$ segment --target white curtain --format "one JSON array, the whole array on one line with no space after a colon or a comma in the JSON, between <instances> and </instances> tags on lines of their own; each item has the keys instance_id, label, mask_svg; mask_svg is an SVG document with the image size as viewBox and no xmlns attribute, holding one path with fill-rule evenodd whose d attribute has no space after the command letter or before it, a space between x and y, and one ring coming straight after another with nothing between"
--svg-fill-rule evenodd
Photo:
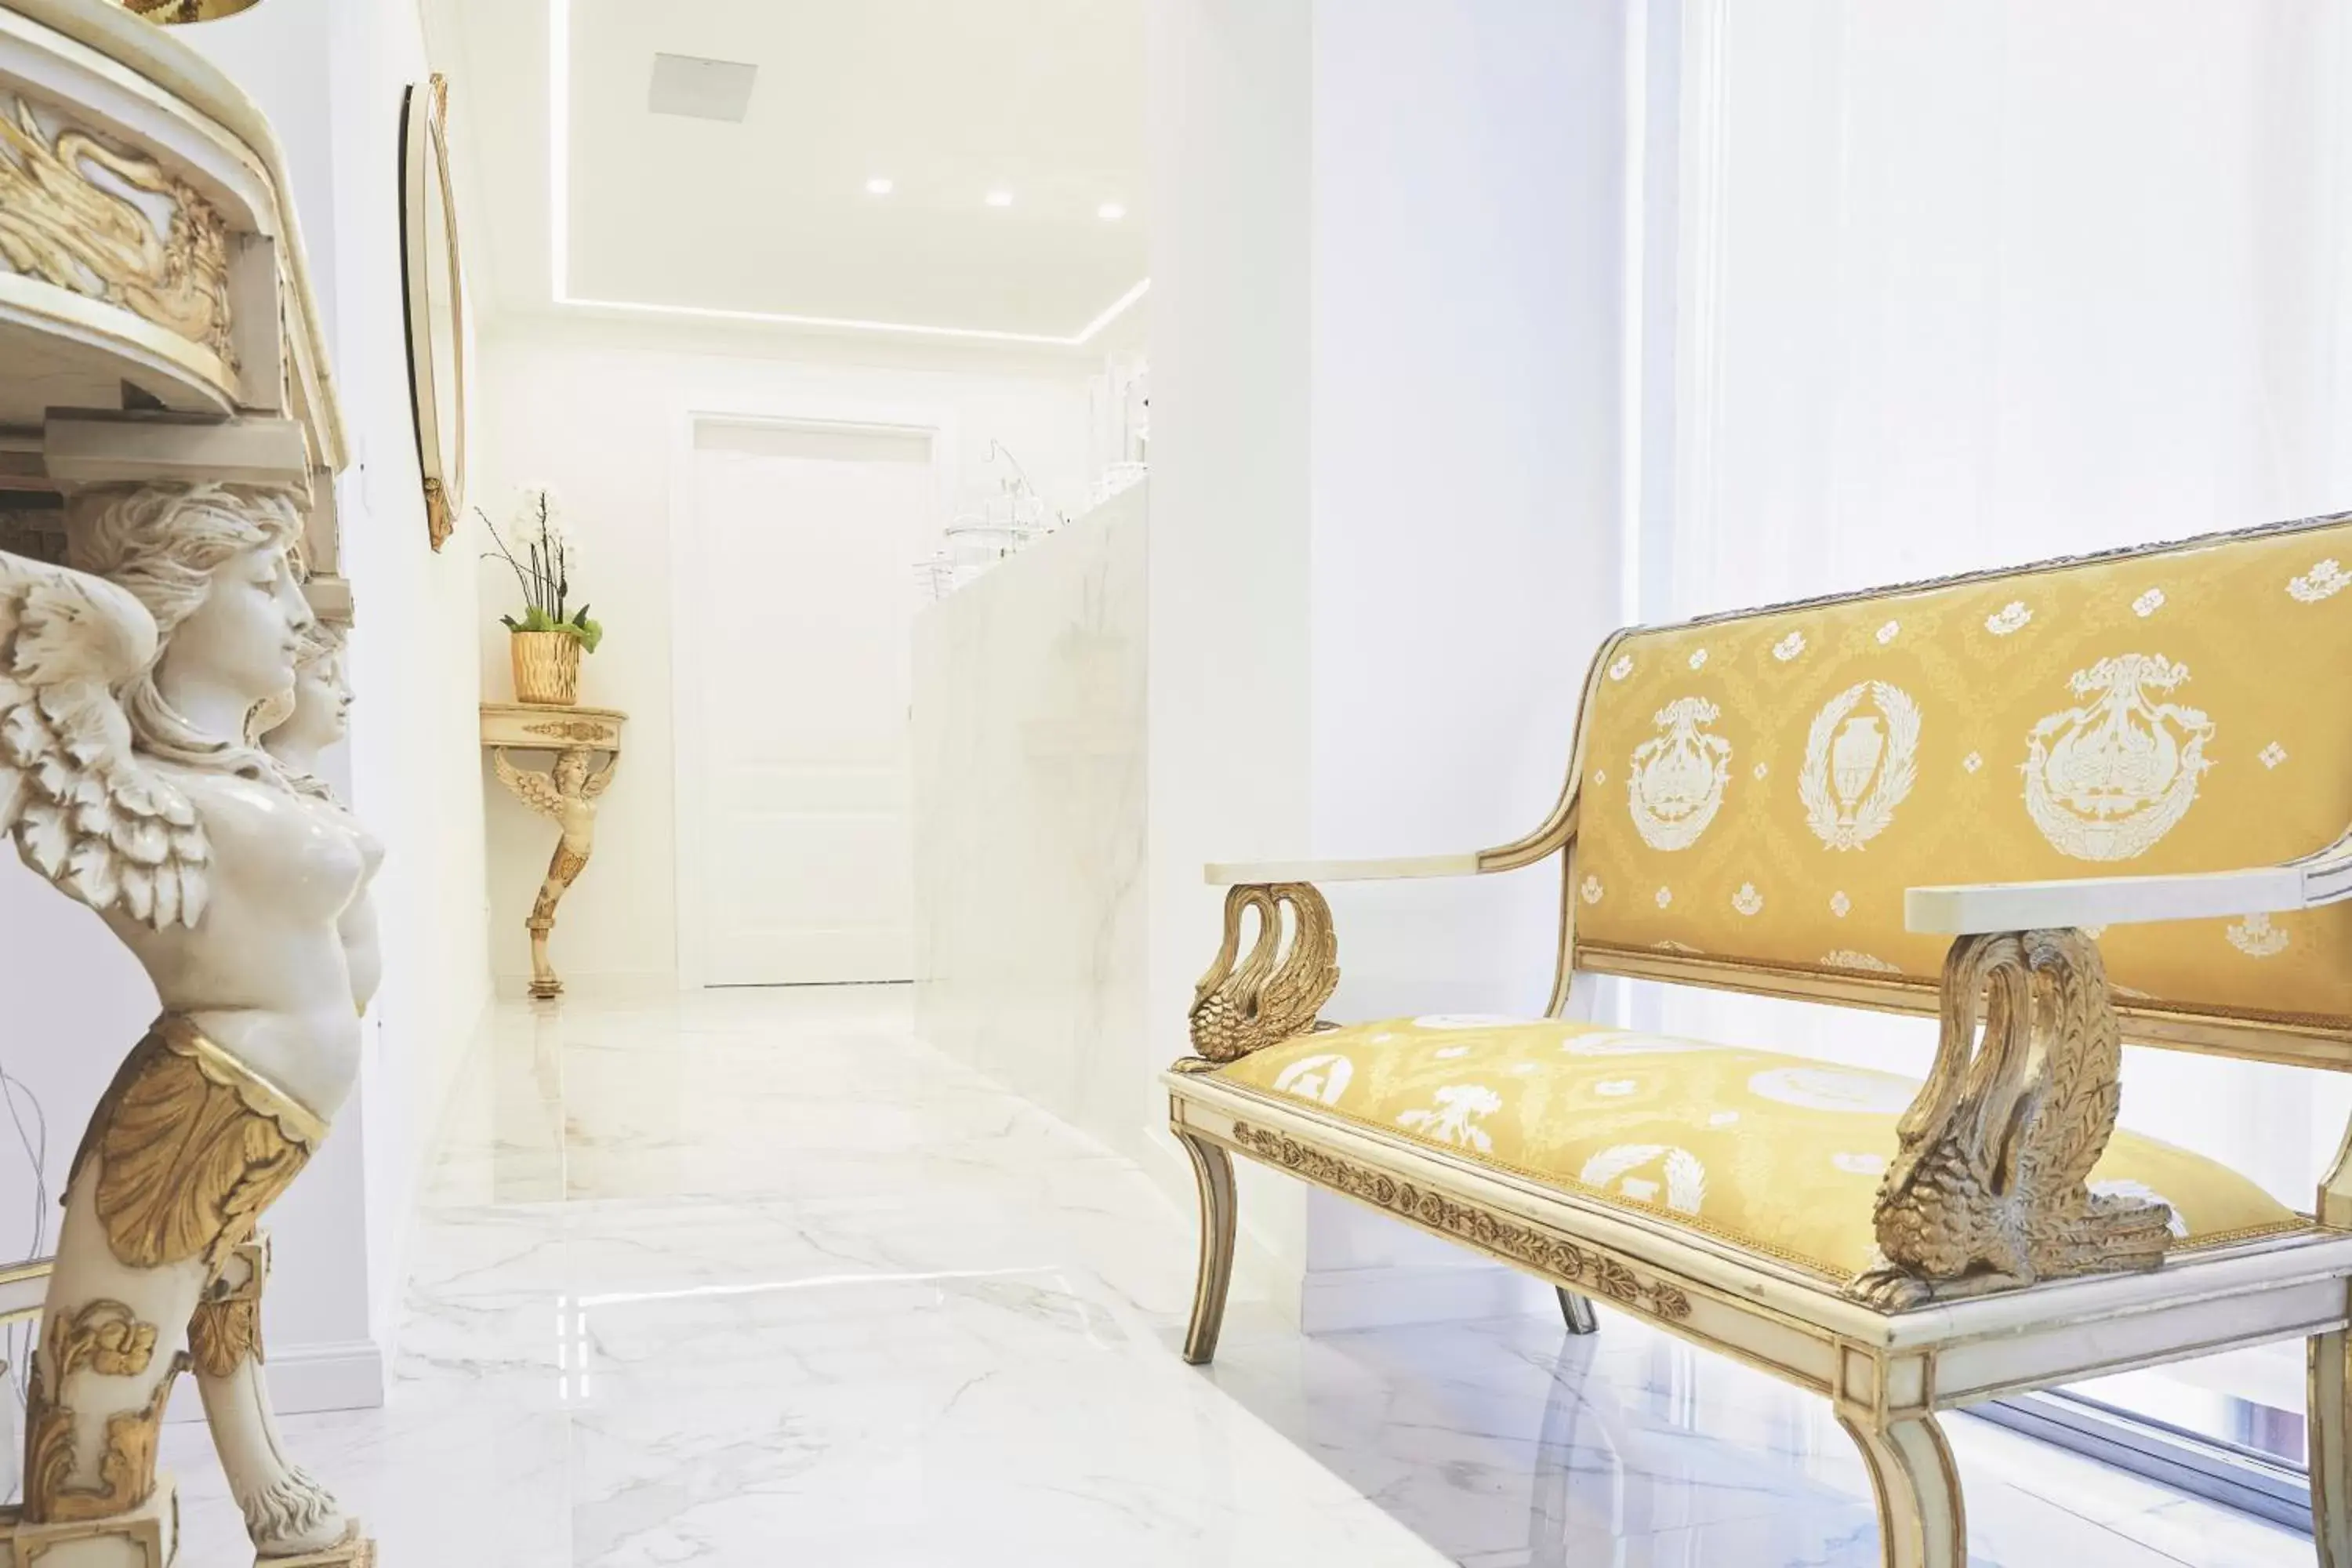
<instances>
[{"instance_id":1,"label":"white curtain","mask_svg":"<svg viewBox=\"0 0 2352 1568\"><path fill-rule=\"evenodd\" d=\"M1644 618L1666 618L2352 507L2347 328L2347 8L2286 0L1965 0L1886 6L1873 0L1651 0L1652 86L1679 110L1650 113L1643 452L1632 587ZM2125 1073L2126 1123L2231 1161L2300 1207L2340 1133L2352 1089L2334 1076L2136 1049ZM1926 1025L1696 994L1643 990L1630 1004L1639 1023L1919 1071L1932 1036Z\"/></svg>"}]
</instances>

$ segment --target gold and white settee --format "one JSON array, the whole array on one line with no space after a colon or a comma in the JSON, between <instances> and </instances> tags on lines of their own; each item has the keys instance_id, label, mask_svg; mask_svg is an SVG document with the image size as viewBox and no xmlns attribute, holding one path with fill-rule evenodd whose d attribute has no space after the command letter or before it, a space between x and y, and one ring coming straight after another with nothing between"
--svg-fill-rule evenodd
<instances>
[{"instance_id":1,"label":"gold and white settee","mask_svg":"<svg viewBox=\"0 0 2352 1568\"><path fill-rule=\"evenodd\" d=\"M1829 1397L1874 1477L1888 1565L1957 1565L1968 1556L1960 1481L1937 1413L2083 1378L2288 1337L2309 1339L2312 1500L2321 1563L2352 1568L2352 1455L2347 1454L2352 1143L2302 1215L2216 1161L2116 1128L2122 1042L2312 1068L2352 1069L2352 516L1616 634L1588 675L1567 789L1548 823L1518 843L1460 858L1210 867L1227 893L1223 949L1196 994L1191 1057L1166 1074L1172 1129L1193 1160L1202 1198L1202 1260L1186 1359L1213 1355L1232 1262L1234 1151L1551 1280L1580 1331L1596 1299ZM1336 934L1317 881L1507 872L1558 855L1563 866L1561 957L1547 1017L1433 1016L1332 1027L1317 1017L1338 982ZM1941 1018L1927 1081L1578 1021L1591 975L1632 976Z\"/></svg>"}]
</instances>

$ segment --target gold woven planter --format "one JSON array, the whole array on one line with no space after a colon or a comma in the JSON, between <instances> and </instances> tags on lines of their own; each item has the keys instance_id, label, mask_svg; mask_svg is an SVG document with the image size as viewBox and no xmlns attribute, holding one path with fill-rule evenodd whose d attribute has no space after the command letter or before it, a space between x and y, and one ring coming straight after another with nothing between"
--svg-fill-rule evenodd
<instances>
[{"instance_id":1,"label":"gold woven planter","mask_svg":"<svg viewBox=\"0 0 2352 1568\"><path fill-rule=\"evenodd\" d=\"M517 700L525 703L569 706L577 702L581 645L577 637L568 632L538 632L510 631L510 658Z\"/></svg>"}]
</instances>

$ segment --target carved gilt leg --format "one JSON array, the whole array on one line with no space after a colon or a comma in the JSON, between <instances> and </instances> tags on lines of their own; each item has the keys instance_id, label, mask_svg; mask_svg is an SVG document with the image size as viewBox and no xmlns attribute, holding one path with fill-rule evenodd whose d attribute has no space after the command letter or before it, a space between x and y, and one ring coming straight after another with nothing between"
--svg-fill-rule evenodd
<instances>
[{"instance_id":1,"label":"carved gilt leg","mask_svg":"<svg viewBox=\"0 0 2352 1568\"><path fill-rule=\"evenodd\" d=\"M1556 1287L1556 1294L1568 1332L1579 1336L1595 1334L1599 1327L1596 1311L1590 1300L1564 1287Z\"/></svg>"},{"instance_id":2,"label":"carved gilt leg","mask_svg":"<svg viewBox=\"0 0 2352 1568\"><path fill-rule=\"evenodd\" d=\"M1200 1198L1200 1242L1195 1296L1183 1353L1188 1364L1207 1364L1214 1356L1229 1288L1235 1237L1235 1190L1231 1157L1222 1147L1177 1128L1174 1134L1185 1148L1195 1171Z\"/></svg>"},{"instance_id":3,"label":"carved gilt leg","mask_svg":"<svg viewBox=\"0 0 2352 1568\"><path fill-rule=\"evenodd\" d=\"M145 1268L124 1264L112 1255L94 1206L99 1162L86 1162L69 1184L57 1265L47 1291L26 1407L23 1523L16 1542L20 1554L53 1526L61 1539L41 1547L41 1568L111 1568L141 1561L132 1546L138 1516L158 1497L156 1458L162 1423L175 1378L185 1363L185 1324L206 1272L200 1258Z\"/></svg>"},{"instance_id":4,"label":"carved gilt leg","mask_svg":"<svg viewBox=\"0 0 2352 1568\"><path fill-rule=\"evenodd\" d=\"M1861 1451L1872 1478L1880 1523L1885 1568L1965 1568L1968 1553L1961 1486L1957 1467L1934 1416L1925 1415L1875 1427L1841 1414L1838 1418Z\"/></svg>"},{"instance_id":5,"label":"carved gilt leg","mask_svg":"<svg viewBox=\"0 0 2352 1568\"><path fill-rule=\"evenodd\" d=\"M2319 1568L2352 1568L2352 1420L2347 1420L2347 1400L2352 1400L2352 1336L2341 1330L2309 1337L2307 1403L2308 1459L2316 1559Z\"/></svg>"},{"instance_id":6,"label":"carved gilt leg","mask_svg":"<svg viewBox=\"0 0 2352 1568\"><path fill-rule=\"evenodd\" d=\"M526 924L530 934L532 973L528 994L536 999L552 999L562 994L563 986L548 955L548 940L555 925L555 910L563 895L587 864L588 853L572 847L569 842L559 841Z\"/></svg>"},{"instance_id":7,"label":"carved gilt leg","mask_svg":"<svg viewBox=\"0 0 2352 1568\"><path fill-rule=\"evenodd\" d=\"M267 1559L322 1551L346 1539L349 1521L332 1495L285 1455L264 1377L259 1308L269 1266L267 1243L257 1240L238 1247L206 1289L190 1322L190 1347L196 1382L217 1453L257 1554Z\"/></svg>"}]
</instances>

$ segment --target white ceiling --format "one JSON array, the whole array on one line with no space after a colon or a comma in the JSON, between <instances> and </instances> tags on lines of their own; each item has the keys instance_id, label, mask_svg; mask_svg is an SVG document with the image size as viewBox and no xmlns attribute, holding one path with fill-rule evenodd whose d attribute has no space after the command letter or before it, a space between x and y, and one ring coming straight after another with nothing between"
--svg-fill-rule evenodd
<instances>
[{"instance_id":1,"label":"white ceiling","mask_svg":"<svg viewBox=\"0 0 2352 1568\"><path fill-rule=\"evenodd\" d=\"M1146 268L1140 0L445 0L460 148L482 188L470 208L469 264L511 307L574 302L1055 342L1081 341L1143 282ZM646 103L656 54L751 63L758 72L741 124L652 113ZM568 69L566 101L551 104L546 89ZM557 170L568 163L564 204L550 201ZM1105 203L1126 208L1116 223L1097 216ZM1011 192L1010 206L988 205L991 191ZM866 191L876 178L893 182L887 196Z\"/></svg>"}]
</instances>

